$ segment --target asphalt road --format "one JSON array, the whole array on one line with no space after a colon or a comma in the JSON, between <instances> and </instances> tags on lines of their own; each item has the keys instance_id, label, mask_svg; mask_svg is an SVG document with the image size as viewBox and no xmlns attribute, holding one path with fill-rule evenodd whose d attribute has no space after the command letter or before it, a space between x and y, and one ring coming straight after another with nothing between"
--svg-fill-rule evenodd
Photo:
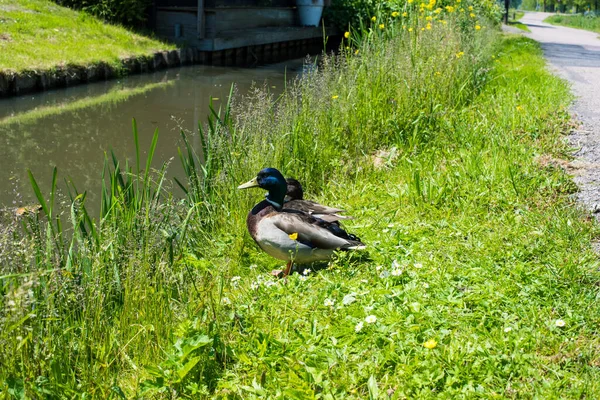
<instances>
[{"instance_id":1,"label":"asphalt road","mask_svg":"<svg viewBox=\"0 0 600 400\"><path fill-rule=\"evenodd\" d=\"M600 39L597 33L576 29L551 25L541 22L547 17L553 14L533 12L527 14L519 21L529 27L532 32L525 35L541 43L544 53L552 68L557 74L570 82L573 92L577 98L571 110L582 125L572 132L569 138L570 143L574 147L576 160L571 163L571 171L580 190L577 196L585 208L595 212L600 218Z\"/></svg>"}]
</instances>

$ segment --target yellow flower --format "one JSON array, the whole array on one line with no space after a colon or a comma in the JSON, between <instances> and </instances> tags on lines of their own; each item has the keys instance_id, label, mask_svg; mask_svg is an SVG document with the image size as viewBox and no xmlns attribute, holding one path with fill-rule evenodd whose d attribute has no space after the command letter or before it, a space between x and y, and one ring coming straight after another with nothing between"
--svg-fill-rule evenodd
<instances>
[{"instance_id":1,"label":"yellow flower","mask_svg":"<svg viewBox=\"0 0 600 400\"><path fill-rule=\"evenodd\" d=\"M370 19L374 22L378 19L376 18L378 17L374 16Z\"/></svg>"},{"instance_id":2,"label":"yellow flower","mask_svg":"<svg viewBox=\"0 0 600 400\"><path fill-rule=\"evenodd\" d=\"M457 53L456 54L456 58L462 58L460 57L464 56L464 52L462 51Z\"/></svg>"},{"instance_id":3,"label":"yellow flower","mask_svg":"<svg viewBox=\"0 0 600 400\"><path fill-rule=\"evenodd\" d=\"M440 20L440 24L441 23L445 25L447 24L447 21L444 20Z\"/></svg>"},{"instance_id":4,"label":"yellow flower","mask_svg":"<svg viewBox=\"0 0 600 400\"><path fill-rule=\"evenodd\" d=\"M380 24L379 27L380 30L382 30L386 27L385 26L384 24Z\"/></svg>"},{"instance_id":5,"label":"yellow flower","mask_svg":"<svg viewBox=\"0 0 600 400\"><path fill-rule=\"evenodd\" d=\"M297 240L298 236L298 233L294 232L296 233L293 233L288 235L290 239L295 240Z\"/></svg>"},{"instance_id":6,"label":"yellow flower","mask_svg":"<svg viewBox=\"0 0 600 400\"><path fill-rule=\"evenodd\" d=\"M469 11L473 11L473 6L469 6L468 9Z\"/></svg>"},{"instance_id":7,"label":"yellow flower","mask_svg":"<svg viewBox=\"0 0 600 400\"><path fill-rule=\"evenodd\" d=\"M457 5L458 4L461 3L461 0L456 0Z\"/></svg>"},{"instance_id":8,"label":"yellow flower","mask_svg":"<svg viewBox=\"0 0 600 400\"><path fill-rule=\"evenodd\" d=\"M431 23L427 23L426 28L427 30L431 30L432 28L432 27Z\"/></svg>"},{"instance_id":9,"label":"yellow flower","mask_svg":"<svg viewBox=\"0 0 600 400\"><path fill-rule=\"evenodd\" d=\"M437 14L438 14L442 12L442 8L439 8L439 7L435 10L433 11Z\"/></svg>"},{"instance_id":10,"label":"yellow flower","mask_svg":"<svg viewBox=\"0 0 600 400\"><path fill-rule=\"evenodd\" d=\"M413 30L412 26L411 28L408 29L409 32L412 32Z\"/></svg>"},{"instance_id":11,"label":"yellow flower","mask_svg":"<svg viewBox=\"0 0 600 400\"><path fill-rule=\"evenodd\" d=\"M470 17L473 18L475 18L476 15L474 13L470 13Z\"/></svg>"},{"instance_id":12,"label":"yellow flower","mask_svg":"<svg viewBox=\"0 0 600 400\"><path fill-rule=\"evenodd\" d=\"M464 12L464 9L462 8L459 9L460 12Z\"/></svg>"},{"instance_id":13,"label":"yellow flower","mask_svg":"<svg viewBox=\"0 0 600 400\"><path fill-rule=\"evenodd\" d=\"M346 46L346 50L350 50L350 47L348 46Z\"/></svg>"},{"instance_id":14,"label":"yellow flower","mask_svg":"<svg viewBox=\"0 0 600 400\"><path fill-rule=\"evenodd\" d=\"M441 72L437 71L435 73L436 76L441 76Z\"/></svg>"},{"instance_id":15,"label":"yellow flower","mask_svg":"<svg viewBox=\"0 0 600 400\"><path fill-rule=\"evenodd\" d=\"M480 25L476 25L475 28L475 30L480 30L481 28L481 26Z\"/></svg>"},{"instance_id":16,"label":"yellow flower","mask_svg":"<svg viewBox=\"0 0 600 400\"><path fill-rule=\"evenodd\" d=\"M407 0L408 4L412 4L414 1L415 0Z\"/></svg>"},{"instance_id":17,"label":"yellow flower","mask_svg":"<svg viewBox=\"0 0 600 400\"><path fill-rule=\"evenodd\" d=\"M516 108L517 111L522 111L523 109L523 107L519 105L517 105Z\"/></svg>"},{"instance_id":18,"label":"yellow flower","mask_svg":"<svg viewBox=\"0 0 600 400\"><path fill-rule=\"evenodd\" d=\"M393 12L392 12L391 16L395 18L399 16L399 12L395 11Z\"/></svg>"},{"instance_id":19,"label":"yellow flower","mask_svg":"<svg viewBox=\"0 0 600 400\"><path fill-rule=\"evenodd\" d=\"M347 40L350 36L350 32L345 32L344 35L344 36Z\"/></svg>"},{"instance_id":20,"label":"yellow flower","mask_svg":"<svg viewBox=\"0 0 600 400\"><path fill-rule=\"evenodd\" d=\"M451 13L455 11L454 7L452 6L446 6L445 8L448 13Z\"/></svg>"},{"instance_id":21,"label":"yellow flower","mask_svg":"<svg viewBox=\"0 0 600 400\"><path fill-rule=\"evenodd\" d=\"M431 16L427 16L426 19L426 21L431 21L433 18Z\"/></svg>"},{"instance_id":22,"label":"yellow flower","mask_svg":"<svg viewBox=\"0 0 600 400\"><path fill-rule=\"evenodd\" d=\"M424 31L425 29L426 28L421 28L421 31Z\"/></svg>"},{"instance_id":23,"label":"yellow flower","mask_svg":"<svg viewBox=\"0 0 600 400\"><path fill-rule=\"evenodd\" d=\"M424 343L423 346L428 349L433 349L437 346L438 342L437 341L433 339L430 339Z\"/></svg>"},{"instance_id":24,"label":"yellow flower","mask_svg":"<svg viewBox=\"0 0 600 400\"><path fill-rule=\"evenodd\" d=\"M408 15L408 13L407 12L403 12L402 15L403 17L407 17Z\"/></svg>"},{"instance_id":25,"label":"yellow flower","mask_svg":"<svg viewBox=\"0 0 600 400\"><path fill-rule=\"evenodd\" d=\"M357 49L354 54L357 55L359 54L359 50Z\"/></svg>"}]
</instances>

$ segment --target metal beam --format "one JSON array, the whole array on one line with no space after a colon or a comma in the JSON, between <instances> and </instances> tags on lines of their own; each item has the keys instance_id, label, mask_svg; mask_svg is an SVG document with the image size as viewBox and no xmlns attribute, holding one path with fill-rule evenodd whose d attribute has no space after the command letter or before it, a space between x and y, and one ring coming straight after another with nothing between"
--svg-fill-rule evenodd
<instances>
[{"instance_id":1,"label":"metal beam","mask_svg":"<svg viewBox=\"0 0 600 400\"><path fill-rule=\"evenodd\" d=\"M205 32L206 28L205 23L205 11L204 13L205 7L204 8L205 2L206 1L202 0L198 0L197 4L197 27L198 39L202 39L205 38Z\"/></svg>"}]
</instances>

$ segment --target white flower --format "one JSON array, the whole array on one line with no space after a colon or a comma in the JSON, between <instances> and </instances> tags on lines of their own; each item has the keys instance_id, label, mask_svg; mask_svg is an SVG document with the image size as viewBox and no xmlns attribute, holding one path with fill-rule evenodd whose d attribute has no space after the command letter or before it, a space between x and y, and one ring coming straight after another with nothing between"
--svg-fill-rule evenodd
<instances>
[{"instance_id":1,"label":"white flower","mask_svg":"<svg viewBox=\"0 0 600 400\"><path fill-rule=\"evenodd\" d=\"M558 327L564 327L566 325L565 321L561 319L557 319L555 322L555 325Z\"/></svg>"},{"instance_id":2,"label":"white flower","mask_svg":"<svg viewBox=\"0 0 600 400\"><path fill-rule=\"evenodd\" d=\"M231 303L230 299L226 297L223 297L221 300L222 304L226 305L230 305Z\"/></svg>"},{"instance_id":3,"label":"white flower","mask_svg":"<svg viewBox=\"0 0 600 400\"><path fill-rule=\"evenodd\" d=\"M429 288L429 284L428 283L424 283L423 286L425 289Z\"/></svg>"},{"instance_id":4,"label":"white flower","mask_svg":"<svg viewBox=\"0 0 600 400\"><path fill-rule=\"evenodd\" d=\"M392 269L400 269L400 263L396 260L394 260L391 265Z\"/></svg>"},{"instance_id":5,"label":"white flower","mask_svg":"<svg viewBox=\"0 0 600 400\"><path fill-rule=\"evenodd\" d=\"M395 277L402 275L403 271L402 269L398 268L397 269L393 269L391 273L392 276L397 276Z\"/></svg>"},{"instance_id":6,"label":"white flower","mask_svg":"<svg viewBox=\"0 0 600 400\"><path fill-rule=\"evenodd\" d=\"M369 323L370 324L375 323L377 321L377 317L373 315L370 315L365 318L365 322Z\"/></svg>"},{"instance_id":7,"label":"white flower","mask_svg":"<svg viewBox=\"0 0 600 400\"><path fill-rule=\"evenodd\" d=\"M355 332L357 332L357 333L361 331L363 327L363 322L358 322L355 327Z\"/></svg>"},{"instance_id":8,"label":"white flower","mask_svg":"<svg viewBox=\"0 0 600 400\"><path fill-rule=\"evenodd\" d=\"M231 283L234 287L238 285L238 284L241 279L241 277L239 276L235 276L231 278Z\"/></svg>"},{"instance_id":9,"label":"white flower","mask_svg":"<svg viewBox=\"0 0 600 400\"><path fill-rule=\"evenodd\" d=\"M423 264L419 263L415 263L414 266L415 268L420 269L423 267Z\"/></svg>"},{"instance_id":10,"label":"white flower","mask_svg":"<svg viewBox=\"0 0 600 400\"><path fill-rule=\"evenodd\" d=\"M380 271L383 267L380 265L379 264L376 268L377 271Z\"/></svg>"},{"instance_id":11,"label":"white flower","mask_svg":"<svg viewBox=\"0 0 600 400\"><path fill-rule=\"evenodd\" d=\"M334 305L335 303L335 301L331 299L327 298L324 302L324 306L329 307Z\"/></svg>"},{"instance_id":12,"label":"white flower","mask_svg":"<svg viewBox=\"0 0 600 400\"><path fill-rule=\"evenodd\" d=\"M512 328L510 327L506 327L505 329L504 327L504 332L507 333L511 332L512 330Z\"/></svg>"},{"instance_id":13,"label":"white flower","mask_svg":"<svg viewBox=\"0 0 600 400\"><path fill-rule=\"evenodd\" d=\"M260 283L258 282L252 282L250 286L251 289L254 290L258 289L260 285Z\"/></svg>"},{"instance_id":14,"label":"white flower","mask_svg":"<svg viewBox=\"0 0 600 400\"><path fill-rule=\"evenodd\" d=\"M277 285L277 282L271 281L267 281L266 283L265 281L265 286L268 287L274 286Z\"/></svg>"},{"instance_id":15,"label":"white flower","mask_svg":"<svg viewBox=\"0 0 600 400\"><path fill-rule=\"evenodd\" d=\"M363 279L359 281L363 283L368 283L368 281L369 280Z\"/></svg>"},{"instance_id":16,"label":"white flower","mask_svg":"<svg viewBox=\"0 0 600 400\"><path fill-rule=\"evenodd\" d=\"M252 270L257 268L257 265L255 264L253 264L249 266L250 267L248 268Z\"/></svg>"},{"instance_id":17,"label":"white flower","mask_svg":"<svg viewBox=\"0 0 600 400\"><path fill-rule=\"evenodd\" d=\"M302 273L305 276L309 275L311 272L311 270L309 269L304 269Z\"/></svg>"},{"instance_id":18,"label":"white flower","mask_svg":"<svg viewBox=\"0 0 600 400\"><path fill-rule=\"evenodd\" d=\"M297 278L301 281L305 281L309 278L306 276L300 276Z\"/></svg>"}]
</instances>

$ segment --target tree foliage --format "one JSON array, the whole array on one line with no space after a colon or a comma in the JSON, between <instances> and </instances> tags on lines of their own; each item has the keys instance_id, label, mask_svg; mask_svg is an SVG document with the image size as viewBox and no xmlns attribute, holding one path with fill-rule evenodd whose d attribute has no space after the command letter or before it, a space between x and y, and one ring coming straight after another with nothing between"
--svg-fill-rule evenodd
<instances>
[{"instance_id":1,"label":"tree foliage","mask_svg":"<svg viewBox=\"0 0 600 400\"><path fill-rule=\"evenodd\" d=\"M593 12L597 13L599 10L600 0L522 0L522 3L518 4L511 1L512 7L519 8L526 10L530 10L566 12L574 12L578 13L583 12Z\"/></svg>"}]
</instances>

